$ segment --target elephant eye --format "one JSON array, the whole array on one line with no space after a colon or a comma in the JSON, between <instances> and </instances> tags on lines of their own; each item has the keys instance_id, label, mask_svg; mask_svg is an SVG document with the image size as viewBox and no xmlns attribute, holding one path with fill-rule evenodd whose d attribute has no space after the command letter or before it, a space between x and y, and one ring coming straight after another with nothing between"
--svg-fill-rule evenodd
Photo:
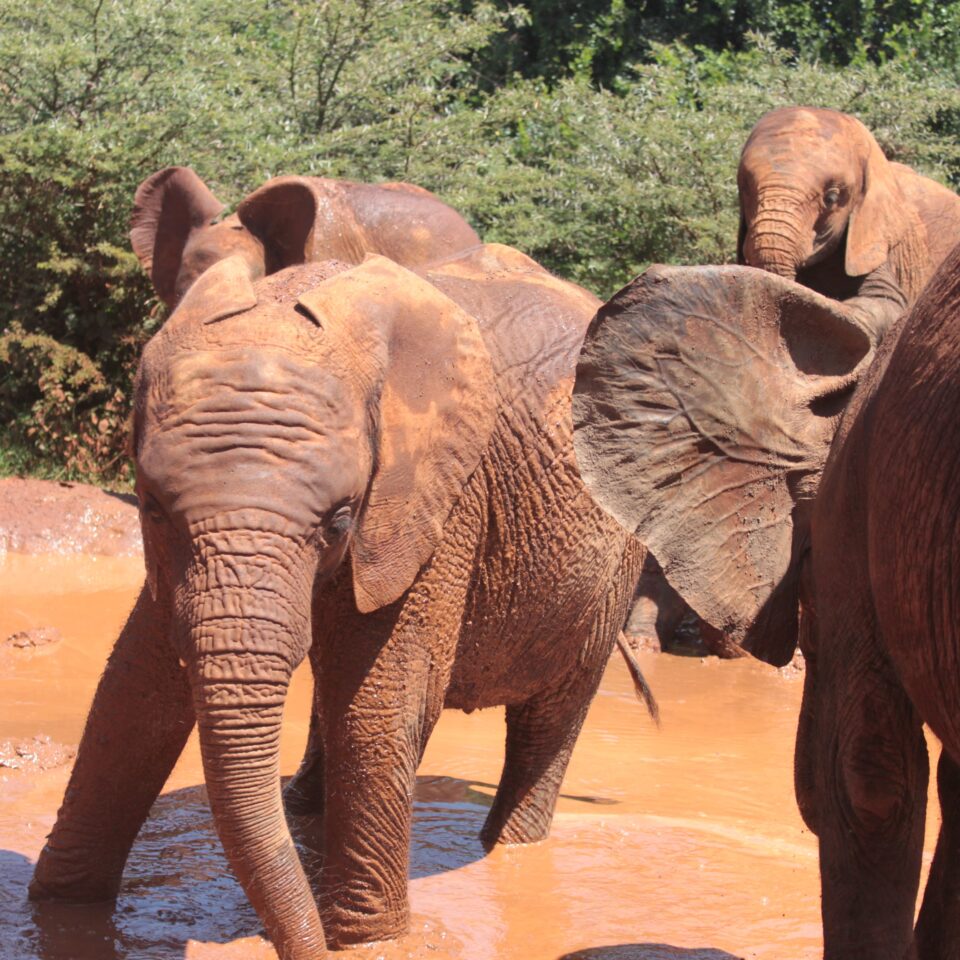
<instances>
[{"instance_id":1,"label":"elephant eye","mask_svg":"<svg viewBox=\"0 0 960 960\"><path fill-rule=\"evenodd\" d=\"M824 198L824 202L827 207L833 207L839 202L840 196L840 190L837 188L830 188L825 193Z\"/></svg>"},{"instance_id":2,"label":"elephant eye","mask_svg":"<svg viewBox=\"0 0 960 960\"><path fill-rule=\"evenodd\" d=\"M153 522L158 524L166 521L166 515L161 506L153 496L148 494L141 501L141 512Z\"/></svg>"},{"instance_id":3,"label":"elephant eye","mask_svg":"<svg viewBox=\"0 0 960 960\"><path fill-rule=\"evenodd\" d=\"M330 531L335 537L340 538L347 534L351 528L353 521L352 508L348 505L343 505L337 509L331 518L328 526Z\"/></svg>"}]
</instances>

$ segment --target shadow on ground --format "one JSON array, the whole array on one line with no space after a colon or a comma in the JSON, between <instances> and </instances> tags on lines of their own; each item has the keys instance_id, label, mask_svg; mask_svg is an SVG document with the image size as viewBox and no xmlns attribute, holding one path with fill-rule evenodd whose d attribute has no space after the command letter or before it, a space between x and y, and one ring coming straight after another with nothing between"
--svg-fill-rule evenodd
<instances>
[{"instance_id":1,"label":"shadow on ground","mask_svg":"<svg viewBox=\"0 0 960 960\"><path fill-rule=\"evenodd\" d=\"M678 948L666 944L638 943L603 946L576 951L559 958L557 960L744 960L744 958L720 950L709 948Z\"/></svg>"}]
</instances>

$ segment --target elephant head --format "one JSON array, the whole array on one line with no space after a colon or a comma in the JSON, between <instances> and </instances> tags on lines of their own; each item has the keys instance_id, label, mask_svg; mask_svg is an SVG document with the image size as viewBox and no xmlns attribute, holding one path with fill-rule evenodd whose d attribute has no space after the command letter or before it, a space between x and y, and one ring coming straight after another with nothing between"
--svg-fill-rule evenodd
<instances>
[{"instance_id":1,"label":"elephant head","mask_svg":"<svg viewBox=\"0 0 960 960\"><path fill-rule=\"evenodd\" d=\"M745 650L777 664L788 662L796 644L800 561L806 547L808 514L841 413L854 387L873 359L877 343L875 332L903 312L903 297L857 298L841 304L788 280L749 267L652 268L614 296L591 322L579 360L573 401L576 454L582 475L596 501L652 550L671 584L699 616Z\"/></svg>"},{"instance_id":2,"label":"elephant head","mask_svg":"<svg viewBox=\"0 0 960 960\"><path fill-rule=\"evenodd\" d=\"M850 278L866 276L885 263L896 250L903 257L921 224L899 185L896 172L867 128L855 118L833 110L803 107L777 108L760 119L743 148L738 173L741 216L737 262L793 279L806 270L835 256L840 272ZM897 271L902 283L911 265L904 263L905 271Z\"/></svg>"},{"instance_id":3,"label":"elephant head","mask_svg":"<svg viewBox=\"0 0 960 960\"><path fill-rule=\"evenodd\" d=\"M406 266L419 266L480 243L479 237L461 216L425 189L406 184L369 185L314 177L282 176L271 180L242 200L235 214L217 222L224 207L192 169L171 166L149 177L137 189L130 233L133 250L150 276L160 299L172 309L205 269L231 256L239 257L252 281L299 263L336 259L348 264L359 264L368 253L381 253Z\"/></svg>"},{"instance_id":4,"label":"elephant head","mask_svg":"<svg viewBox=\"0 0 960 960\"><path fill-rule=\"evenodd\" d=\"M307 178L283 177L270 181L243 201L236 214L217 220L225 208L193 170L183 167L168 167L143 181L136 193L130 233L132 247L152 281L160 299L170 308L175 307L199 276L211 266L233 255L243 263L251 280L313 258L311 244L318 205L316 190ZM362 250L352 259L363 260Z\"/></svg>"},{"instance_id":5,"label":"elephant head","mask_svg":"<svg viewBox=\"0 0 960 960\"><path fill-rule=\"evenodd\" d=\"M207 788L216 825L228 857L282 958L323 956L322 924L284 821L278 774L279 733L288 680L311 644L311 605L317 585L348 563L357 607L365 613L390 604L405 593L432 552L494 425L495 405L490 360L475 320L433 286L383 257L372 257L354 269L331 263L301 265L252 283L244 259L232 256L206 271L144 351L136 383L133 440L148 586L172 610L172 640L192 686Z\"/></svg>"}]
</instances>

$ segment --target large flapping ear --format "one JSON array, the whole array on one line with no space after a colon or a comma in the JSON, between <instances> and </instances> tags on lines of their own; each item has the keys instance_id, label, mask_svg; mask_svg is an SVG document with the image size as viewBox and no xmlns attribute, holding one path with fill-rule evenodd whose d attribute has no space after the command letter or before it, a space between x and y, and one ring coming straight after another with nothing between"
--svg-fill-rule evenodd
<instances>
[{"instance_id":1,"label":"large flapping ear","mask_svg":"<svg viewBox=\"0 0 960 960\"><path fill-rule=\"evenodd\" d=\"M435 549L447 519L486 448L496 418L497 406L491 363L476 320L428 282L384 257L371 256L361 265L336 276L300 297L299 302L324 329L335 325L373 338L364 349L382 353L383 377L379 400L378 434L373 476L351 549L356 604L361 612L370 612L396 600L407 590Z\"/></svg>"},{"instance_id":2,"label":"large flapping ear","mask_svg":"<svg viewBox=\"0 0 960 960\"><path fill-rule=\"evenodd\" d=\"M271 180L242 201L237 210L240 220L264 245L266 274L271 274L290 266L313 260L314 229L318 212L318 197L309 179L304 177L288 176Z\"/></svg>"},{"instance_id":3,"label":"large flapping ear","mask_svg":"<svg viewBox=\"0 0 960 960\"><path fill-rule=\"evenodd\" d=\"M652 267L613 297L594 318L581 351L573 400L575 447L581 473L597 502L653 551L670 582L698 615L749 651L773 662L789 660L795 642L796 598L794 507L799 498L813 496L846 396L872 356L872 338L849 309L791 281L747 266L690 268ZM793 629L793 636L771 635Z\"/></svg>"},{"instance_id":4,"label":"large flapping ear","mask_svg":"<svg viewBox=\"0 0 960 960\"><path fill-rule=\"evenodd\" d=\"M845 260L845 271L848 276L856 277L866 275L881 266L888 258L891 249L904 240L910 228L912 209L899 185L893 165L889 162L870 132L857 121L857 128L862 144L862 182L860 198L851 211L847 229Z\"/></svg>"},{"instance_id":5,"label":"large flapping ear","mask_svg":"<svg viewBox=\"0 0 960 960\"><path fill-rule=\"evenodd\" d=\"M242 257L234 255L216 263L205 271L189 289L165 325L165 330L171 330L180 325L190 323L208 324L250 309L256 305L257 301L247 262Z\"/></svg>"},{"instance_id":6,"label":"large flapping ear","mask_svg":"<svg viewBox=\"0 0 960 960\"><path fill-rule=\"evenodd\" d=\"M173 306L176 295L175 288L185 246L192 231L212 222L225 208L194 171L185 167L168 167L156 173L141 183L136 192L129 236L133 250L151 279L159 297L169 306Z\"/></svg>"}]
</instances>

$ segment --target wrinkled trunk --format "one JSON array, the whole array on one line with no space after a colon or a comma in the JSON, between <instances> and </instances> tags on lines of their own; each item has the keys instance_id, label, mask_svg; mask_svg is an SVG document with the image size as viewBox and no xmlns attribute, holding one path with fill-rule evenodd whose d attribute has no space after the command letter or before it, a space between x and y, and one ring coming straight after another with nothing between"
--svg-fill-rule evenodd
<instances>
[{"instance_id":1,"label":"wrinkled trunk","mask_svg":"<svg viewBox=\"0 0 960 960\"><path fill-rule=\"evenodd\" d=\"M290 677L309 644L309 590L306 577L291 578L288 570L261 555L251 565L250 558L207 558L186 599L187 633L192 654L191 677L209 803L223 847L236 875L260 917L282 960L315 960L326 955L324 933L316 904L288 829L282 808L279 773L279 744L283 709Z\"/></svg>"},{"instance_id":2,"label":"wrinkled trunk","mask_svg":"<svg viewBox=\"0 0 960 960\"><path fill-rule=\"evenodd\" d=\"M800 267L813 251L809 238L804 236L803 209L807 198L787 190L768 190L759 194L756 214L749 224L744 246L745 259L748 264L789 279L794 279Z\"/></svg>"}]
</instances>

